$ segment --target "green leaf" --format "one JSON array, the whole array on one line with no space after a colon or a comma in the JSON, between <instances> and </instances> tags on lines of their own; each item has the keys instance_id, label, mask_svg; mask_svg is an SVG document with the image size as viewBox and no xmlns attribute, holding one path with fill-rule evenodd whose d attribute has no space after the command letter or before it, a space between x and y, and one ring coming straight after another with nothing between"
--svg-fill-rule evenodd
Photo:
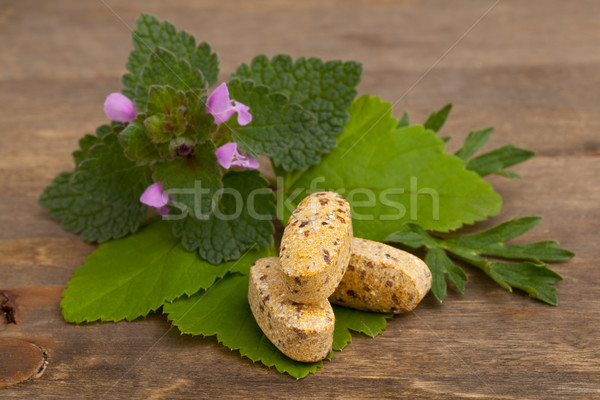
<instances>
[{"instance_id":1,"label":"green leaf","mask_svg":"<svg viewBox=\"0 0 600 400\"><path fill-rule=\"evenodd\" d=\"M142 86L142 73L145 66L149 63L151 54L158 47L168 50L174 54L178 60L184 58L193 68L201 71L204 78L210 87L217 82L219 72L217 55L211 52L210 46L206 43L200 43L197 47L194 37L183 31L177 32L172 24L168 22L161 22L153 16L142 14L138 18L136 28L132 34L134 49L130 54L127 64L128 74L123 75L123 83L125 87L123 93L130 98L135 100L146 95L146 93L139 93L138 88Z\"/></svg>"},{"instance_id":2,"label":"green leaf","mask_svg":"<svg viewBox=\"0 0 600 400\"><path fill-rule=\"evenodd\" d=\"M351 331L362 333L372 338L382 333L387 324L387 319L391 318L394 314L382 313L376 313L357 310L333 305L335 316L335 326L333 344L333 350L339 351L343 349L346 345L350 343L352 338Z\"/></svg>"},{"instance_id":3,"label":"green leaf","mask_svg":"<svg viewBox=\"0 0 600 400\"><path fill-rule=\"evenodd\" d=\"M460 158L467 164L471 158L473 154L486 144L490 138L493 132L493 127L490 127L482 130L474 131L470 132L464 142L462 147L454 154Z\"/></svg>"},{"instance_id":4,"label":"green leaf","mask_svg":"<svg viewBox=\"0 0 600 400\"><path fill-rule=\"evenodd\" d=\"M159 308L166 301L171 301L185 294L190 295L211 286L217 279L229 272L247 272L256 259L274 254L274 249L264 248L247 252L238 261L216 265L212 265L198 258L197 254L186 251L172 234L168 222L159 220L145 226L135 235L103 244L87 259L86 263L75 271L64 293L61 305L65 320L78 323L97 320L108 321L133 320Z\"/></svg>"},{"instance_id":5,"label":"green leaf","mask_svg":"<svg viewBox=\"0 0 600 400\"><path fill-rule=\"evenodd\" d=\"M163 310L174 325L183 333L195 335L212 336L216 335L218 341L232 350L239 350L241 355L255 361L259 361L269 367L275 366L280 373L287 373L296 378L302 378L322 366L324 362L307 363L295 361L287 357L276 348L263 333L253 317L248 301L248 276L234 274L225 276L209 289L197 293L190 297L183 297L173 302L164 305Z\"/></svg>"},{"instance_id":6,"label":"green leaf","mask_svg":"<svg viewBox=\"0 0 600 400\"><path fill-rule=\"evenodd\" d=\"M204 89L206 85L204 78L200 70L193 68L187 60L183 59L178 59L171 51L158 47L152 53L148 63L144 68L141 77L141 82L136 89L136 104L141 110L145 110L148 99L148 92L153 85L167 85L173 90L186 91L200 89Z\"/></svg>"},{"instance_id":7,"label":"green leaf","mask_svg":"<svg viewBox=\"0 0 600 400\"><path fill-rule=\"evenodd\" d=\"M246 172L229 172L223 176L223 194L208 218L203 220L189 216L184 219L175 221L173 229L176 236L181 236L184 247L190 251L198 249L200 256L213 264L217 264L225 260L237 259L247 249L256 245L263 246L272 246L274 229L271 219L276 215L272 190L268 188L268 182L262 177L258 171L248 171Z\"/></svg>"},{"instance_id":8,"label":"green leaf","mask_svg":"<svg viewBox=\"0 0 600 400\"><path fill-rule=\"evenodd\" d=\"M508 286L517 288L523 290L531 296L541 300L551 305L558 305L558 300L555 292L556 288L552 285L562 280L562 277L550 269L526 262L520 263L491 263L490 268L490 276L498 283L502 282Z\"/></svg>"},{"instance_id":9,"label":"green leaf","mask_svg":"<svg viewBox=\"0 0 600 400\"><path fill-rule=\"evenodd\" d=\"M512 291L513 287L525 291L533 297L552 305L558 304L554 289L551 285L561 280L560 276L546 266L543 261L558 261L573 257L574 253L556 247L557 242L547 241L517 245L506 245L505 241L518 237L527 232L540 222L541 217L526 217L506 222L480 233L446 238L438 238L428 233L419 225L406 223L403 229L388 236L387 240L416 249L426 246L427 252L425 260L433 275L432 292L442 302L446 294L445 275L462 292L464 292L464 282L467 278L462 269L454 264L446 254L445 250L462 260L480 269L506 290ZM534 262L499 263L488 260L484 256Z\"/></svg>"},{"instance_id":10,"label":"green leaf","mask_svg":"<svg viewBox=\"0 0 600 400\"><path fill-rule=\"evenodd\" d=\"M197 293L190 297L183 297L171 303L165 304L163 308L169 319L181 332L194 335L216 336L218 341L232 350L239 350L241 355L255 361L259 361L269 367L275 367L280 373L287 373L296 378L303 378L323 365L322 361L311 363L298 362L287 357L276 348L263 333L255 321L248 303L248 276L229 274L208 289ZM385 329L387 319L393 315L387 314L372 313L333 306L336 318L333 349L341 351L351 340L350 330L361 332L373 337L379 334Z\"/></svg>"},{"instance_id":11,"label":"green leaf","mask_svg":"<svg viewBox=\"0 0 600 400\"><path fill-rule=\"evenodd\" d=\"M178 157L171 161L155 163L152 167L154 182L161 182L163 191L172 196L172 204L184 213L189 213L198 218L207 218L211 211L215 195L222 186L220 172L216 162L215 145L210 141L195 146L193 154L189 157Z\"/></svg>"},{"instance_id":12,"label":"green leaf","mask_svg":"<svg viewBox=\"0 0 600 400\"><path fill-rule=\"evenodd\" d=\"M404 112L396 127L398 129L410 126L408 114L405 112Z\"/></svg>"},{"instance_id":13,"label":"green leaf","mask_svg":"<svg viewBox=\"0 0 600 400\"><path fill-rule=\"evenodd\" d=\"M448 104L436 112L432 112L424 124L424 128L432 131L437 132L442 128L452 108L452 104Z\"/></svg>"},{"instance_id":14,"label":"green leaf","mask_svg":"<svg viewBox=\"0 0 600 400\"><path fill-rule=\"evenodd\" d=\"M501 205L501 197L477 175L465 169L464 164L455 156L445 153L443 142L432 132L417 125L396 130L398 121L392 117L392 105L377 98L362 96L349 109L351 117L344 131L338 138L339 144L333 151L324 157L321 163L283 182L283 199L279 203L279 214L285 222L294 208L309 191L334 190L344 194L352 206L355 236L378 241L382 241L405 221L416 221L425 228L441 231L456 229L467 223L472 223L498 213Z\"/></svg>"},{"instance_id":15,"label":"green leaf","mask_svg":"<svg viewBox=\"0 0 600 400\"><path fill-rule=\"evenodd\" d=\"M509 144L472 159L467 163L467 168L477 173L481 176L485 176L496 173L503 173L512 178L519 177L515 174L502 171L503 169L525 161L535 156L535 152L515 147L514 145Z\"/></svg>"},{"instance_id":16,"label":"green leaf","mask_svg":"<svg viewBox=\"0 0 600 400\"><path fill-rule=\"evenodd\" d=\"M335 61L324 62L317 58L306 59L302 57L294 61L288 55L277 55L270 60L263 54L253 59L250 65L242 64L232 76L237 78L249 79L260 85L267 85L272 90L283 94L289 98L291 103L298 104L317 118L317 123L306 130L303 135L297 136L287 145L291 147L289 156L295 161L291 164L285 164L282 159L275 158L275 166L281 166L285 171L304 169L309 165L318 163L322 153L327 153L336 146L335 136L342 132L345 124L349 118L347 110L357 93L355 87L359 83L362 67L360 63ZM255 104L250 103L251 110Z\"/></svg>"},{"instance_id":17,"label":"green leaf","mask_svg":"<svg viewBox=\"0 0 600 400\"><path fill-rule=\"evenodd\" d=\"M119 135L119 140L128 158L134 161L139 165L146 165L151 164L161 159L161 152L158 145L151 140L146 133L146 128L144 122L138 118L137 120L131 121L128 125ZM163 147L163 152L166 152Z\"/></svg>"},{"instance_id":18,"label":"green leaf","mask_svg":"<svg viewBox=\"0 0 600 400\"><path fill-rule=\"evenodd\" d=\"M109 203L122 203L123 207L134 208L139 207L139 197L151 182L149 170L138 166L123 155L122 147L119 143L116 130L113 134L105 136L102 141L91 147L86 158L81 161L71 177L70 182L71 187L74 191L101 201Z\"/></svg>"},{"instance_id":19,"label":"green leaf","mask_svg":"<svg viewBox=\"0 0 600 400\"><path fill-rule=\"evenodd\" d=\"M101 243L113 239L121 238L138 229L146 214L146 206L140 203L130 207L125 207L120 203L107 203L74 191L69 185L71 173L65 172L56 177L50 186L46 188L40 197L39 204L48 210L50 216L61 221L64 228L74 233L79 233L84 241Z\"/></svg>"},{"instance_id":20,"label":"green leaf","mask_svg":"<svg viewBox=\"0 0 600 400\"><path fill-rule=\"evenodd\" d=\"M101 242L122 237L137 230L145 215L146 207L139 202L139 196L150 182L148 171L135 165L124 156L116 135L122 127L121 123L99 127L96 136L88 135L81 140L81 149L73 153L78 166L73 173L64 173L55 178L51 185L45 189L39 200L40 205L48 210L52 217L61 220L64 228L76 233L80 233L83 240Z\"/></svg>"},{"instance_id":21,"label":"green leaf","mask_svg":"<svg viewBox=\"0 0 600 400\"><path fill-rule=\"evenodd\" d=\"M263 154L270 157L275 166L280 166L286 170L306 168L307 160L315 156L318 143L306 142L307 133L316 121L313 115L297 105L289 103L287 97L279 93L270 92L268 87L261 85L255 85L251 80L242 81L235 79L228 83L230 96L243 104L249 105L252 116L252 122L245 126L240 126L232 119L225 125L230 129L233 140L239 144L241 151L253 154Z\"/></svg>"},{"instance_id":22,"label":"green leaf","mask_svg":"<svg viewBox=\"0 0 600 400\"><path fill-rule=\"evenodd\" d=\"M429 249L425 261L427 265L432 273L433 280L431 289L435 296L440 302L446 298L447 288L445 277L447 276L462 294L465 289L464 282L468 280L467 276L462 269L453 263L442 248L437 246Z\"/></svg>"}]
</instances>

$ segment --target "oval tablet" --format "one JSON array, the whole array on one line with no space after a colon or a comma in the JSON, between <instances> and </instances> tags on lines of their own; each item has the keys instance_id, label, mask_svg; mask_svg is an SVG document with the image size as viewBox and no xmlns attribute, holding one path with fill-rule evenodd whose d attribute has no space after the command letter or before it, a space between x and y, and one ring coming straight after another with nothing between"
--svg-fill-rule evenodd
<instances>
[{"instance_id":1,"label":"oval tablet","mask_svg":"<svg viewBox=\"0 0 600 400\"><path fill-rule=\"evenodd\" d=\"M257 260L250 270L248 299L253 314L259 326L270 341L282 352L289 357L297 361L310 362L318 361L327 357L332 348L335 317L331 306L328 300L309 304L300 304L288 299L287 290L282 281L278 258L270 257Z\"/></svg>"},{"instance_id":2,"label":"oval tablet","mask_svg":"<svg viewBox=\"0 0 600 400\"><path fill-rule=\"evenodd\" d=\"M411 254L381 243L358 238L353 238L352 255L345 275L330 300L333 303L348 307L367 311L401 313L408 312L415 308L431 287L432 277L427 265L419 258Z\"/></svg>"},{"instance_id":3,"label":"oval tablet","mask_svg":"<svg viewBox=\"0 0 600 400\"><path fill-rule=\"evenodd\" d=\"M307 196L297 207L291 216L285 228L280 247L280 264L284 282L289 291L289 297L296 302L303 303L318 302L327 299L335 290L346 270L350 256L353 233L350 206L344 197L334 192L319 192Z\"/></svg>"}]
</instances>

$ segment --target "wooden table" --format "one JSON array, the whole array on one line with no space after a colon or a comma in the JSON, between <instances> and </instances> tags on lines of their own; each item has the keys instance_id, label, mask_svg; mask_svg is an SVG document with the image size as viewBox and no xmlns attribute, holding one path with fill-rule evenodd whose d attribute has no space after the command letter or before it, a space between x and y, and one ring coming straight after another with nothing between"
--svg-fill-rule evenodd
<instances>
[{"instance_id":1,"label":"wooden table","mask_svg":"<svg viewBox=\"0 0 600 400\"><path fill-rule=\"evenodd\" d=\"M3 0L0 5L0 289L7 299L6 306L15 310L16 324L0 323L4 369L9 351L21 351L14 343L32 342L20 372L42 376L0 391L0 398L161 398L306 396L311 397L503 398L600 398L599 206L600 202L600 3L596 1L416 1L217 1L150 2ZM224 80L238 65L260 52L361 60L365 66L359 92L375 94L395 104L395 115L408 111L413 122L424 121L429 112L453 101L454 109L443 133L454 136L449 148L456 149L468 131L493 125L496 129L489 148L509 143L538 151L538 157L514 169L524 177L518 182L499 177L489 179L505 199L502 214L477 227L486 227L518 215L544 215L543 223L522 240L556 239L578 254L573 261L553 266L565 279L558 284L559 307L547 306L521 293L509 294L474 269L466 268L470 279L464 296L451 289L443 305L429 295L415 312L392 319L383 335L373 340L360 336L315 375L298 381L241 358L212 339L182 336L159 314L132 323L73 325L63 322L58 302L71 274L95 248L64 230L37 205L38 195L57 173L72 168L70 156L80 136L106 121L101 107L107 93L121 89L120 79L130 47L128 27L140 12L150 12L211 43L220 55Z\"/></svg>"}]
</instances>

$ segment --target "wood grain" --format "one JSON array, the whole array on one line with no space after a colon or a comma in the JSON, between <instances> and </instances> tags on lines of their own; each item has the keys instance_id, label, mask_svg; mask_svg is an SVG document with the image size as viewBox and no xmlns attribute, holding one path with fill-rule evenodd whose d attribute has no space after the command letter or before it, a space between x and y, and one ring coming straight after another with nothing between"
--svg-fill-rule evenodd
<instances>
[{"instance_id":1,"label":"wood grain","mask_svg":"<svg viewBox=\"0 0 600 400\"><path fill-rule=\"evenodd\" d=\"M600 398L600 303L598 293L600 244L597 226L600 216L599 154L600 150L600 54L599 3L595 1L500 1L460 42L456 42L491 7L493 1L300 1L265 0L249 2L207 0L170 2L108 1L75 2L75 0L0 2L0 184L0 288L14 305L16 325L0 322L0 339L25 341L45 349L49 367L42 376L0 391L1 398L210 398L214 397L455 398L541 399ZM443 305L429 295L413 313L393 318L382 336L373 340L360 336L313 376L297 381L249 361L219 345L214 338L182 336L159 314L131 323L70 325L60 317L60 295L73 270L96 248L62 229L37 204L38 195L57 173L71 168L70 153L76 148L78 138L106 121L101 106L106 94L120 89L120 79L130 47L129 30L115 13L131 26L140 12L150 12L211 43L221 56L222 79L257 53L302 55L361 60L365 66L359 92L375 94L394 103L397 117L406 109L414 122L424 121L429 112L451 101L455 106L444 132L453 137L449 149L455 149L469 131L493 125L496 130L489 147L510 143L535 150L539 156L515 169L524 179L516 182L499 177L489 178L504 198L503 214L475 227L479 229L518 215L544 215L543 223L521 240L555 239L578 254L572 261L554 266L565 279L557 285L560 305L552 308L519 293L511 295L468 266L469 281L464 296L452 290Z\"/></svg>"}]
</instances>

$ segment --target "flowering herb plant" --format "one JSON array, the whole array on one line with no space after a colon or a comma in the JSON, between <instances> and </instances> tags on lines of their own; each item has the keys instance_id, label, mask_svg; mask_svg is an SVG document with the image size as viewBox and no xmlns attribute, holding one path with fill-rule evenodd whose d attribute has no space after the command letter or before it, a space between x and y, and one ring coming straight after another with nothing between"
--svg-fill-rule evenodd
<instances>
[{"instance_id":1,"label":"flowering herb plant","mask_svg":"<svg viewBox=\"0 0 600 400\"><path fill-rule=\"evenodd\" d=\"M299 58L258 56L248 64L241 64L228 81L218 84L218 59L207 43L196 44L194 37L148 15L139 16L121 93L108 94L103 109L112 122L81 138L79 149L73 153L75 169L58 175L41 196L40 204L67 229L80 234L85 241L102 243L70 280L62 301L63 317L69 322L134 320L160 308L183 333L215 335L223 344L252 359L298 378L316 370L323 363L300 363L285 357L266 339L252 317L247 298L249 267L257 258L274 255L274 220L285 222L296 205L310 192L333 189L346 196L352 208L355 236L389 242L413 249L426 248L426 261L433 275L432 293L441 302L447 294L446 277L462 293L468 276L449 256L477 267L509 292L515 287L546 303L557 305L554 284L562 278L544 263L574 256L551 241L514 245L504 243L536 226L539 216L511 220L489 230L473 235L440 235L499 213L502 199L482 177L495 173L518 179L518 175L504 169L533 157L534 153L510 145L473 157L492 135L492 128L471 132L457 154L446 153L444 142L450 138L437 136L451 109L449 105L432 114L423 125L411 125L405 113L399 121L392 116L392 105L367 95L355 99L362 69L360 63ZM350 330L374 336L382 332L389 316L337 307L333 350L341 350L351 339ZM148 218L148 205L162 217ZM260 174L272 166L273 173Z\"/></svg>"}]
</instances>

